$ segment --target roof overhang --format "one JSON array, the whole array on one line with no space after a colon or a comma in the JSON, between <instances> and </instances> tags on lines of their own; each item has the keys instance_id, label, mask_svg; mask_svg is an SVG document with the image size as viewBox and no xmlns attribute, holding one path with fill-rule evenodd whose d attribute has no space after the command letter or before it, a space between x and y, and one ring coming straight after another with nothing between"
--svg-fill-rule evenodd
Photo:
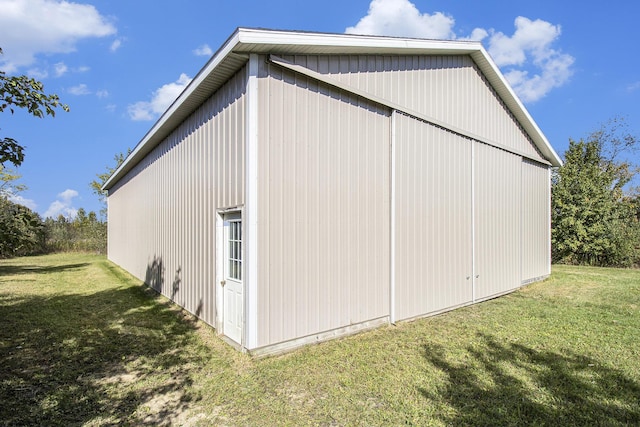
<instances>
[{"instance_id":1,"label":"roof overhang","mask_svg":"<svg viewBox=\"0 0 640 427\"><path fill-rule=\"evenodd\" d=\"M470 55L481 71L540 151L543 156L554 166L561 166L561 160L480 42L470 41L453 41L342 34L337 34L238 28L226 41L152 127L120 166L104 184L103 189L107 190L111 188L231 77L246 64L249 54L306 55L346 55L350 54L367 55Z\"/></svg>"}]
</instances>

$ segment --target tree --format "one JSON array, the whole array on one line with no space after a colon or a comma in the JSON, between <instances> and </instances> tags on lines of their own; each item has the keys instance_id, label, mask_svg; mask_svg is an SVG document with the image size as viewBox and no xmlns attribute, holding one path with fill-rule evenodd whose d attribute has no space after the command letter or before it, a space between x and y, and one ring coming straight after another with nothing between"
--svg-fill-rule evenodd
<instances>
[{"instance_id":1,"label":"tree","mask_svg":"<svg viewBox=\"0 0 640 427\"><path fill-rule=\"evenodd\" d=\"M107 235L106 223L98 220L97 214L79 208L74 219L68 219L61 215L55 220L49 217L43 222L38 214L12 200L12 196L25 189L24 185L16 183L20 175L0 165L0 258L4 258L50 252L76 251L106 253Z\"/></svg>"},{"instance_id":2,"label":"tree","mask_svg":"<svg viewBox=\"0 0 640 427\"><path fill-rule=\"evenodd\" d=\"M100 211L101 217L106 219L107 215L107 204L106 206L107 191L103 190L102 187L115 171L121 165L132 150L129 148L126 153L118 153L114 156L115 166L107 166L106 172L96 175L98 179L94 179L90 184L93 193L97 195L100 201L103 206Z\"/></svg>"},{"instance_id":3,"label":"tree","mask_svg":"<svg viewBox=\"0 0 640 427\"><path fill-rule=\"evenodd\" d=\"M26 109L28 113L36 117L42 118L46 115L55 116L56 108L60 107L65 111L69 111L69 107L65 104L60 103L59 97L54 94L45 94L44 89L44 85L40 82L24 75L18 76L7 76L4 71L0 71L0 112L4 112L7 109L13 114L16 108ZM24 147L14 139L9 137L0 138L0 165L10 161L15 167L21 165L24 159ZM0 55L3 51L0 47Z\"/></svg>"},{"instance_id":4,"label":"tree","mask_svg":"<svg viewBox=\"0 0 640 427\"><path fill-rule=\"evenodd\" d=\"M0 196L0 258L6 258L14 256L20 256L41 253L44 249L45 234L42 220L39 215L26 207L15 203L9 200L5 196Z\"/></svg>"},{"instance_id":5,"label":"tree","mask_svg":"<svg viewBox=\"0 0 640 427\"><path fill-rule=\"evenodd\" d=\"M626 131L626 125L622 119L614 119L589 136L586 140L571 141L565 156L564 165L557 170L552 179L552 255L554 262L559 262L594 265L629 266L640 261L640 227L637 216L637 205L627 186L638 172L637 165L624 158L625 154L635 151L639 146L638 138Z\"/></svg>"},{"instance_id":6,"label":"tree","mask_svg":"<svg viewBox=\"0 0 640 427\"><path fill-rule=\"evenodd\" d=\"M75 219L67 219L63 215L59 215L57 219L47 218L44 223L46 235L46 248L48 252L61 252L76 251L87 252L106 253L107 236L106 235L107 230L105 222L99 221L96 214L92 211L88 213L82 208L79 208Z\"/></svg>"},{"instance_id":7,"label":"tree","mask_svg":"<svg viewBox=\"0 0 640 427\"><path fill-rule=\"evenodd\" d=\"M0 195L8 198L22 191L26 190L26 186L23 184L19 184L15 182L22 176L11 169L5 167L4 165L0 164Z\"/></svg>"},{"instance_id":8,"label":"tree","mask_svg":"<svg viewBox=\"0 0 640 427\"><path fill-rule=\"evenodd\" d=\"M11 198L27 188L23 185L16 182L21 176L13 171L0 164L0 258L15 256L35 254L43 251L45 238L43 224L39 215L28 208L14 202Z\"/></svg>"}]
</instances>

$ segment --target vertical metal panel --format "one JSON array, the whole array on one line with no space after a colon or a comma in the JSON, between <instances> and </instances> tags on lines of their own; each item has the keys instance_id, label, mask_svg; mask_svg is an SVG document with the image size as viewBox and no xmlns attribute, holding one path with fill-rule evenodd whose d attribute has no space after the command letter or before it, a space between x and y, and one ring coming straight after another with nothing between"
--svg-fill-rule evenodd
<instances>
[{"instance_id":1,"label":"vertical metal panel","mask_svg":"<svg viewBox=\"0 0 640 427\"><path fill-rule=\"evenodd\" d=\"M521 158L505 151L479 143L474 142L474 217L474 252L476 269L475 274L475 295L477 299L482 299L512 290L520 286L521 270Z\"/></svg>"},{"instance_id":2,"label":"vertical metal panel","mask_svg":"<svg viewBox=\"0 0 640 427\"><path fill-rule=\"evenodd\" d=\"M523 159L522 169L522 282L526 283L541 278L550 274L550 217L549 205L550 195L549 170L547 166L524 160Z\"/></svg>"},{"instance_id":3,"label":"vertical metal panel","mask_svg":"<svg viewBox=\"0 0 640 427\"><path fill-rule=\"evenodd\" d=\"M242 69L176 129L109 191L109 258L163 294L210 324L215 325L215 209L242 205L244 201L244 126L246 70Z\"/></svg>"},{"instance_id":4,"label":"vertical metal panel","mask_svg":"<svg viewBox=\"0 0 640 427\"><path fill-rule=\"evenodd\" d=\"M472 283L470 279L472 266L471 229L471 141L410 117L398 114L396 121L396 141L395 231L396 235L395 256L396 318L400 320L436 312L472 301Z\"/></svg>"},{"instance_id":5,"label":"vertical metal panel","mask_svg":"<svg viewBox=\"0 0 640 427\"><path fill-rule=\"evenodd\" d=\"M336 79L377 96L501 144L513 149L542 159L530 139L474 63L470 56L372 56L363 55L359 56L322 56L318 57L290 56L285 59L321 73L330 74Z\"/></svg>"},{"instance_id":6,"label":"vertical metal panel","mask_svg":"<svg viewBox=\"0 0 640 427\"><path fill-rule=\"evenodd\" d=\"M243 261L243 275L245 307L244 312L244 347L252 349L257 347L258 321L258 314L257 303L259 295L258 290L259 277L258 264L259 256L258 247L258 160L259 130L258 126L259 120L259 99L258 92L259 64L262 60L255 54L251 54L247 70L245 126L245 166L246 170L245 181L245 207L242 215L244 224L242 257Z\"/></svg>"},{"instance_id":7,"label":"vertical metal panel","mask_svg":"<svg viewBox=\"0 0 640 427\"><path fill-rule=\"evenodd\" d=\"M389 112L368 103L305 78L265 64L259 82L260 109L259 182L259 251L261 255L259 262L259 345L263 346L355 324L388 315L389 239Z\"/></svg>"}]
</instances>

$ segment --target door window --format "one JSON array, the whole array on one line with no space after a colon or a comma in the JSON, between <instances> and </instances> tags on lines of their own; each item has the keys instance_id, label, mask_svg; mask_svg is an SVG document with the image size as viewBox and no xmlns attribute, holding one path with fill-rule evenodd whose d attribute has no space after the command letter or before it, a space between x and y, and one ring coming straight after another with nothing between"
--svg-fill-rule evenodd
<instances>
[{"instance_id":1,"label":"door window","mask_svg":"<svg viewBox=\"0 0 640 427\"><path fill-rule=\"evenodd\" d=\"M240 281L242 280L242 223L240 219L229 220L228 257L228 278Z\"/></svg>"}]
</instances>

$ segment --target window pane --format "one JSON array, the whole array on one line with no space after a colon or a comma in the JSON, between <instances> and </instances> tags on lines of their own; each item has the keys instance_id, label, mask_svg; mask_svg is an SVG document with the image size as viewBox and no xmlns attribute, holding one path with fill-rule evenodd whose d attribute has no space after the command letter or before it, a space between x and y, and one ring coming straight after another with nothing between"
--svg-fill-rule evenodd
<instances>
[{"instance_id":1,"label":"window pane","mask_svg":"<svg viewBox=\"0 0 640 427\"><path fill-rule=\"evenodd\" d=\"M227 255L228 269L228 277L238 280L241 280L242 276L242 245L241 241L242 237L242 222L237 220L232 220L228 222L228 251Z\"/></svg>"}]
</instances>

